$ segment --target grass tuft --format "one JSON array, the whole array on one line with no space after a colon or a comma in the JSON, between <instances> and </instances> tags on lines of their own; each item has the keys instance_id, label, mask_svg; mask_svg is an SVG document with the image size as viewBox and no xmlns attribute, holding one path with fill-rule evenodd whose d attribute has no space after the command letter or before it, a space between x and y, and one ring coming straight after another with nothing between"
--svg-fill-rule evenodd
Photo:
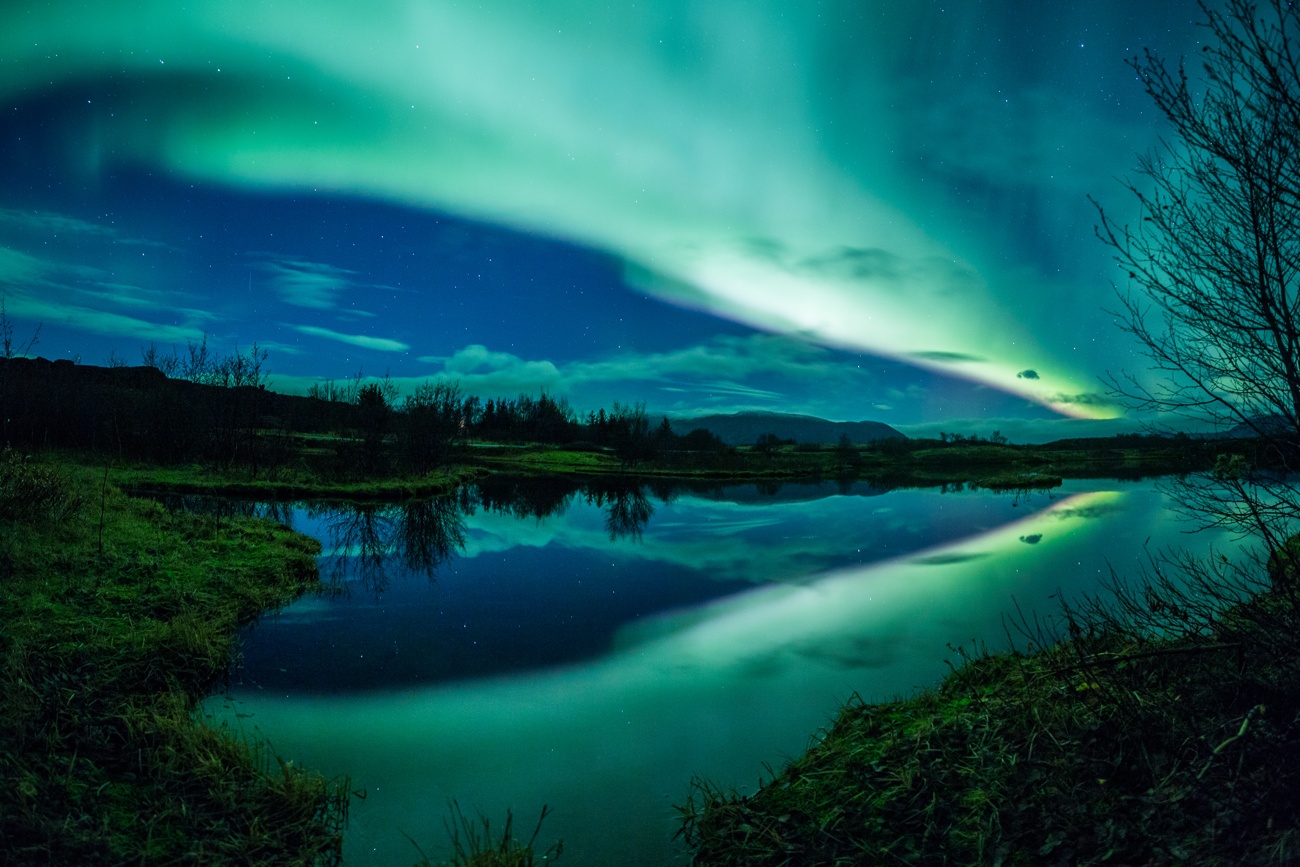
<instances>
[{"instance_id":1,"label":"grass tuft","mask_svg":"<svg viewBox=\"0 0 1300 867\"><path fill-rule=\"evenodd\" d=\"M473 818L466 816L459 804L454 801L449 805L450 817L444 822L452 847L450 861L433 862L418 844L407 835L421 857L414 867L534 867L539 863L549 863L557 860L563 850L562 841L557 841L538 856L535 846L542 826L550 811L544 806L530 837L525 841L515 838L512 812L507 811L504 827L499 834L493 832L490 819L483 815Z\"/></svg>"}]
</instances>

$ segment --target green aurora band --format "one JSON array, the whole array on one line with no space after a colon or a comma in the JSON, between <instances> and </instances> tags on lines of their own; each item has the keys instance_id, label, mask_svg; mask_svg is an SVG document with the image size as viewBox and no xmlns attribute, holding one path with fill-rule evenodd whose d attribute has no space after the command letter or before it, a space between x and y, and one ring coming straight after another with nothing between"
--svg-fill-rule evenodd
<instances>
[{"instance_id":1,"label":"green aurora band","mask_svg":"<svg viewBox=\"0 0 1300 867\"><path fill-rule=\"evenodd\" d=\"M88 99L66 136L74 163L91 178L110 164L141 163L209 182L253 188L328 190L426 207L567 239L620 257L634 286L668 300L829 346L868 351L985 383L1076 417L1111 418L1117 411L1092 393L1103 356L1080 349L1048 299L1024 300L1051 291L1032 267L989 267L967 230L950 230L951 214L918 220L900 173L897 94L884 85L917 24L900 4L878 4L854 23L841 20L856 4L751 2L621 4L488 2L480 3L299 1L178 3L162 0L12 4L0 12L0 92L9 102L62 90Z\"/></svg>"}]
</instances>

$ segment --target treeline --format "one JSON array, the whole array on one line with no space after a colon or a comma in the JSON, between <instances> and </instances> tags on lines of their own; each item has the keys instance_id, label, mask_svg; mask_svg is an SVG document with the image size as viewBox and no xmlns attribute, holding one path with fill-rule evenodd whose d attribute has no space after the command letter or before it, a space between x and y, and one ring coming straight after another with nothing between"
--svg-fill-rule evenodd
<instances>
[{"instance_id":1,"label":"treeline","mask_svg":"<svg viewBox=\"0 0 1300 867\"><path fill-rule=\"evenodd\" d=\"M402 399L390 378L368 382L359 374L343 385L328 380L309 389L308 398L328 407L333 424L326 426L338 435L349 435L348 416L352 418L351 436L360 440L367 469L373 472L394 464L419 472L447 463L453 454L468 442L507 444L541 443L583 450L611 450L625 466L634 466L670 451L722 452L729 448L717 437L703 428L678 436L665 416L654 422L641 404L614 404L611 409L602 408L581 418L566 401L549 395L488 398L465 394L457 382L426 382Z\"/></svg>"},{"instance_id":2,"label":"treeline","mask_svg":"<svg viewBox=\"0 0 1300 867\"><path fill-rule=\"evenodd\" d=\"M307 396L284 395L267 389L266 352L258 347L227 354L211 351L205 341L189 346L186 354L160 353L152 346L143 353L144 365L129 367L116 360L108 367L78 365L71 362L0 356L0 443L22 448L51 447L73 448L162 463L200 462L222 467L247 466L253 474L290 465L341 477L425 472L449 464L468 443L543 443L612 451L624 465L633 466L668 451L725 451L728 447L706 430L676 435L665 418L652 421L642 404L613 406L580 418L566 402L547 395L484 399L465 394L455 382L425 382L403 397L391 379L367 380L360 374L342 384L327 382L312 387Z\"/></svg>"}]
</instances>

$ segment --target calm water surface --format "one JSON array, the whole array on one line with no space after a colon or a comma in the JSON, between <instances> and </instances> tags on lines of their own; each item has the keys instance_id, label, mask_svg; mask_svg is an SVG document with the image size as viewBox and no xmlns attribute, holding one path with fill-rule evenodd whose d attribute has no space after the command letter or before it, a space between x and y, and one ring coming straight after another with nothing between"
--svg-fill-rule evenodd
<instances>
[{"instance_id":1,"label":"calm water surface","mask_svg":"<svg viewBox=\"0 0 1300 867\"><path fill-rule=\"evenodd\" d=\"M418 856L405 832L435 858L445 853L448 800L500 820L510 808L528 829L544 804L554 808L539 840L564 839L563 863L576 866L684 864L673 815L695 774L752 791L765 769L801 752L851 694L874 700L907 694L941 679L953 645L1006 644L1003 613L1016 601L1024 610L1054 611L1053 595L1094 590L1109 568L1135 574L1144 547L1225 544L1223 537L1181 534L1151 482L1074 481L1051 493L1024 496L940 489L880 491L869 486L797 485L671 491L632 487L574 490L533 482L496 481L451 500L363 510L301 506L279 513L292 526L323 541L322 572L341 592L304 599L253 626L244 637L245 658L227 693L206 702L209 716L268 741L281 755L330 775L347 774L368 796L354 805L344 853L350 865L409 864Z\"/></svg>"}]
</instances>

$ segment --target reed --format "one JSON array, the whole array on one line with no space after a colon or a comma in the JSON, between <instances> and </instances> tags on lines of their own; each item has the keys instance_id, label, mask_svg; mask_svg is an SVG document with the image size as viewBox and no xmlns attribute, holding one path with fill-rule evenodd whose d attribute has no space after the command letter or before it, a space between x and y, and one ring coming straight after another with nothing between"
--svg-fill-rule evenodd
<instances>
[{"instance_id":1,"label":"reed","mask_svg":"<svg viewBox=\"0 0 1300 867\"><path fill-rule=\"evenodd\" d=\"M562 841L558 841L539 854L536 842L550 809L544 806L529 838L525 841L516 837L512 813L508 811L500 833L494 832L490 818L481 814L474 818L467 816L457 802L453 801L449 806L450 815L444 824L452 849L450 860L434 862L412 838L408 837L420 856L414 867L533 867L554 861L563 851Z\"/></svg>"}]
</instances>

